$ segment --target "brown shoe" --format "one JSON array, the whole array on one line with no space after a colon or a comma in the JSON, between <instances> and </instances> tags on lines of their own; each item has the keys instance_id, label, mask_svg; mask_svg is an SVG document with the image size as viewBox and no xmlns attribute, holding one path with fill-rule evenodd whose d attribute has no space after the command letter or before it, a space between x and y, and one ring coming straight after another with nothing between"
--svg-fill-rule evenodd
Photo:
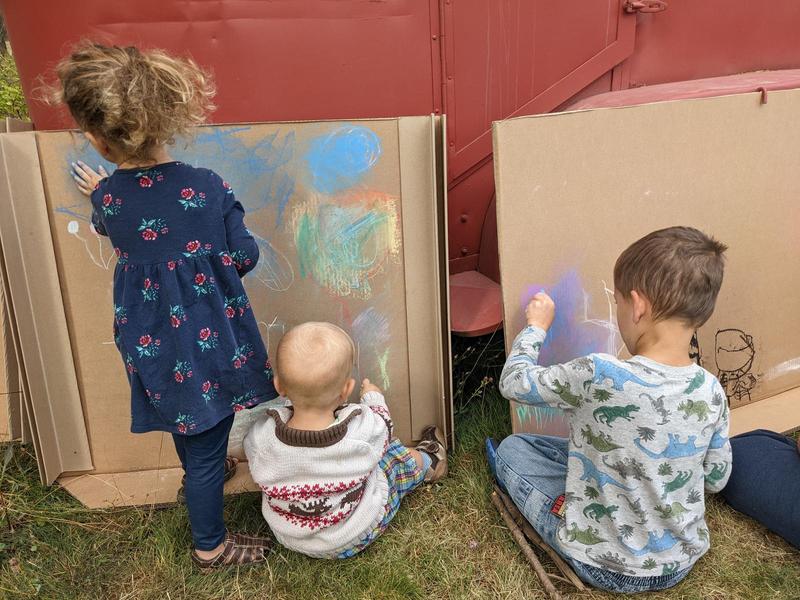
<instances>
[{"instance_id":1,"label":"brown shoe","mask_svg":"<svg viewBox=\"0 0 800 600\"><path fill-rule=\"evenodd\" d=\"M428 455L431 459L431 466L426 473L424 483L434 483L445 477L448 472L448 466L445 442L444 436L440 430L434 426L430 426L423 430L422 439L415 449Z\"/></svg>"},{"instance_id":2,"label":"brown shoe","mask_svg":"<svg viewBox=\"0 0 800 600\"><path fill-rule=\"evenodd\" d=\"M202 559L192 550L191 557L195 565L203 571L209 571L213 569L234 566L243 566L261 563L267 561L267 554L271 551L272 543L265 539L266 544L257 546L244 545L236 541L240 534L227 533L222 552L212 559ZM242 536L248 539L256 539L249 536Z\"/></svg>"},{"instance_id":3,"label":"brown shoe","mask_svg":"<svg viewBox=\"0 0 800 600\"><path fill-rule=\"evenodd\" d=\"M223 482L226 482L233 478L236 473L239 461L236 457L226 456L224 468L224 477ZM181 481L181 486L177 492L176 497L176 503L185 503L185 482L186 476L184 475Z\"/></svg>"}]
</instances>

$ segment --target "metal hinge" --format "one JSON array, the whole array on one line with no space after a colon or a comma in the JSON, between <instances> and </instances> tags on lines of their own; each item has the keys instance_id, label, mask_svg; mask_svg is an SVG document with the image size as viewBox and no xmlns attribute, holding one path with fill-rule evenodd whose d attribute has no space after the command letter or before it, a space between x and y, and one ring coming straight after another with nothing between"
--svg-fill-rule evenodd
<instances>
[{"instance_id":1,"label":"metal hinge","mask_svg":"<svg viewBox=\"0 0 800 600\"><path fill-rule=\"evenodd\" d=\"M638 12L645 13L654 13L661 12L667 9L668 6L666 1L662 0L626 0L623 6L624 13L634 13Z\"/></svg>"}]
</instances>

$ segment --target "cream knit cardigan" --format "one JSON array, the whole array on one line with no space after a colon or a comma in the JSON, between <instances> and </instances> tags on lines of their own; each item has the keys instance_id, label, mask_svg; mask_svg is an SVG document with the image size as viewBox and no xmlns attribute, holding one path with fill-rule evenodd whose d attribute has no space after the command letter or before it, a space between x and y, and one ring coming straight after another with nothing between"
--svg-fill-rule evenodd
<instances>
[{"instance_id":1,"label":"cream knit cardigan","mask_svg":"<svg viewBox=\"0 0 800 600\"><path fill-rule=\"evenodd\" d=\"M362 397L360 404L347 404L336 411L336 421L327 429L320 431L299 430L287 426L293 410L289 404L271 409L252 426L243 443L252 477L262 490L262 513L278 541L288 548L313 557L331 558L356 544L379 523L383 516L388 497L388 481L379 464L392 437L392 424L384 397L379 392L369 392Z\"/></svg>"}]
</instances>

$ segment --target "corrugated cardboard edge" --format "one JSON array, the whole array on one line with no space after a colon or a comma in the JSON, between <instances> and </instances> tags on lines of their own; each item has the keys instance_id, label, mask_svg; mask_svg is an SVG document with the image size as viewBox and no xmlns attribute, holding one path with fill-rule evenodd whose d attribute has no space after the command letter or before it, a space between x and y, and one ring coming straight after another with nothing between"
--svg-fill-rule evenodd
<instances>
[{"instance_id":1,"label":"corrugated cardboard edge","mask_svg":"<svg viewBox=\"0 0 800 600\"><path fill-rule=\"evenodd\" d=\"M452 340L450 328L450 279L448 250L449 244L448 218L447 151L446 115L432 119L434 152L436 159L435 184L437 192L437 204L439 257L438 272L441 299L443 304L440 326L440 333L443 344L442 366L444 390L445 427L449 429L448 439L451 449L455 442L455 434L452 355Z\"/></svg>"},{"instance_id":2,"label":"corrugated cardboard edge","mask_svg":"<svg viewBox=\"0 0 800 600\"><path fill-rule=\"evenodd\" d=\"M797 408L800 404L800 388L794 388L765 399L759 400L732 410L731 415L730 436L736 435L757 429L765 429L778 432L787 433L800 429L800 419L797 415Z\"/></svg>"},{"instance_id":3,"label":"corrugated cardboard edge","mask_svg":"<svg viewBox=\"0 0 800 600\"><path fill-rule=\"evenodd\" d=\"M405 275L410 402L411 406L411 435L416 441L426 426L437 425L450 435L449 400L443 369L446 343L442 338L442 322L447 323L447 304L441 296L440 254L444 251L440 237L439 196L437 181L436 145L437 141L434 116L426 117L403 117L397 120L398 129L402 204L404 271ZM430 382L437 380L437 390L431 390Z\"/></svg>"},{"instance_id":4,"label":"corrugated cardboard edge","mask_svg":"<svg viewBox=\"0 0 800 600\"><path fill-rule=\"evenodd\" d=\"M93 469L71 350L46 206L35 134L30 133L1 134L2 164L0 168L0 237L6 261L8 281L26 378L26 407L30 408L31 423L43 483L52 483L63 471L81 471Z\"/></svg>"},{"instance_id":5,"label":"corrugated cardboard edge","mask_svg":"<svg viewBox=\"0 0 800 600\"><path fill-rule=\"evenodd\" d=\"M176 493L180 486L184 471L180 468L119 473L88 474L60 477L57 483L89 509L115 508L131 506L158 506L176 503ZM253 481L246 462L240 462L235 476L225 484L225 495L259 491L258 487Z\"/></svg>"}]
</instances>

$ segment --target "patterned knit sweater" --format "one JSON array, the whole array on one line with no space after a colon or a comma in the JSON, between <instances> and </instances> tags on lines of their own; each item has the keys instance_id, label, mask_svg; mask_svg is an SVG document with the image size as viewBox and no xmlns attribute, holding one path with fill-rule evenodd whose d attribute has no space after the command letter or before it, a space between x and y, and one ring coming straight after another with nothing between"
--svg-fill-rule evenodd
<instances>
[{"instance_id":1,"label":"patterned knit sweater","mask_svg":"<svg viewBox=\"0 0 800 600\"><path fill-rule=\"evenodd\" d=\"M515 340L501 377L500 388L505 397L526 404L562 408L569 417L570 436L564 520L557 533L561 549L574 560L635 577L668 574L691 567L709 548L709 533L704 517L704 490L714 492L723 489L731 472L731 451L728 439L728 406L719 380L699 366L670 367L639 356L623 361L606 354L595 354L548 368L536 364L546 333L541 329L527 326Z\"/></svg>"},{"instance_id":2,"label":"patterned knit sweater","mask_svg":"<svg viewBox=\"0 0 800 600\"><path fill-rule=\"evenodd\" d=\"M358 404L347 404L336 411L336 421L324 431L295 430L287 425L293 410L289 404L271 409L253 425L243 442L252 477L262 490L262 513L279 542L286 547L313 557L331 558L353 545L376 526L383 516L388 497L388 484L385 474L378 466L392 437L392 424L384 398L379 392L368 392Z\"/></svg>"}]
</instances>

